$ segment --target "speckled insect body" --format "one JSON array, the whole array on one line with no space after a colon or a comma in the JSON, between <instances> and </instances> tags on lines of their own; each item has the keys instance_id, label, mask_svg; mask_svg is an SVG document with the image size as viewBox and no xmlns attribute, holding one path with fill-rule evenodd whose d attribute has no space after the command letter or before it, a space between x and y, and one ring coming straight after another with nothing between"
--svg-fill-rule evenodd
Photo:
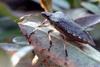
<instances>
[{"instance_id":1,"label":"speckled insect body","mask_svg":"<svg viewBox=\"0 0 100 67\"><path fill-rule=\"evenodd\" d=\"M51 25L55 27L64 37L71 41L76 42L84 43L94 45L96 44L93 42L93 40L88 32L84 30L81 26L76 23L71 19L65 15L63 14L65 13L59 12L52 13L48 12L42 12L42 15L49 20Z\"/></svg>"}]
</instances>

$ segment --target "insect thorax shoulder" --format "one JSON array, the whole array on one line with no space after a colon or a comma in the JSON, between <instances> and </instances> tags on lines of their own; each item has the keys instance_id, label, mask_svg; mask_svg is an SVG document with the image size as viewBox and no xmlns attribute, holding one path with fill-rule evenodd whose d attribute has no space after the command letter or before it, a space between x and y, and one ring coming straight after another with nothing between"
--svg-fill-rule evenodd
<instances>
[{"instance_id":1,"label":"insect thorax shoulder","mask_svg":"<svg viewBox=\"0 0 100 67\"><path fill-rule=\"evenodd\" d=\"M52 15L50 17L51 20L55 22L56 22L60 21L58 20L64 17L65 16L64 13L59 11L59 12L52 13Z\"/></svg>"}]
</instances>

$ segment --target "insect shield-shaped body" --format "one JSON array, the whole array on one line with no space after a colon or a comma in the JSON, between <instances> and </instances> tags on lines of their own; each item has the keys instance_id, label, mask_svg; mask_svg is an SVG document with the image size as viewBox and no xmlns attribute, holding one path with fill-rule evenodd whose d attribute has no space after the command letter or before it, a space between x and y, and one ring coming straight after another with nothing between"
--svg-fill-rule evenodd
<instances>
[{"instance_id":1,"label":"insect shield-shaped body","mask_svg":"<svg viewBox=\"0 0 100 67\"><path fill-rule=\"evenodd\" d=\"M42 15L49 20L51 25L55 27L62 35L70 41L76 42L78 43L82 43L94 45L96 44L93 42L93 40L88 32L83 29L80 25L76 23L71 19L67 16L65 15L63 14L65 13L59 12L52 13L50 12L42 12Z\"/></svg>"}]
</instances>

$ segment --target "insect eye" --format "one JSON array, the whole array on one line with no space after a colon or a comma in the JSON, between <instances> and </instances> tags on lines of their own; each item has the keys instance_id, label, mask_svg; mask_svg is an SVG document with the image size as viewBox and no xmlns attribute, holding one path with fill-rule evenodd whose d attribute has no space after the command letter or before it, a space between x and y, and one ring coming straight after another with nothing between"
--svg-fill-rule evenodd
<instances>
[{"instance_id":1,"label":"insect eye","mask_svg":"<svg viewBox=\"0 0 100 67\"><path fill-rule=\"evenodd\" d=\"M53 13L47 12L42 12L41 15L45 17L50 17L52 14Z\"/></svg>"}]
</instances>

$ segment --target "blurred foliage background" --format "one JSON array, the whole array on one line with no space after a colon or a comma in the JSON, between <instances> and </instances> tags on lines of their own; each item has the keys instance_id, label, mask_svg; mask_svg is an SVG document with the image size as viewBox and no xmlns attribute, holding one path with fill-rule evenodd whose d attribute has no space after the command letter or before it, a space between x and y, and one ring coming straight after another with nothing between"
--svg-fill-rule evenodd
<instances>
[{"instance_id":1,"label":"blurred foliage background","mask_svg":"<svg viewBox=\"0 0 100 67\"><path fill-rule=\"evenodd\" d=\"M17 26L18 19L19 17L29 14L34 14L32 15L38 14L43 11L45 11L41 8L40 4L40 0L0 0L0 42L7 43L11 43L13 38L19 36L23 35L22 34L19 29L18 24ZM52 6L54 11L61 11L65 12L66 15L68 15L74 20L81 17L87 16L93 14L99 15L100 13L100 0L58 0L60 1L56 0L51 0L53 1ZM100 45L99 47L100 41L100 25L96 25L94 28L94 30L90 32L93 38L96 43L97 44L95 48L99 50L100 50ZM0 52L1 55L3 53L1 52Z\"/></svg>"}]
</instances>

